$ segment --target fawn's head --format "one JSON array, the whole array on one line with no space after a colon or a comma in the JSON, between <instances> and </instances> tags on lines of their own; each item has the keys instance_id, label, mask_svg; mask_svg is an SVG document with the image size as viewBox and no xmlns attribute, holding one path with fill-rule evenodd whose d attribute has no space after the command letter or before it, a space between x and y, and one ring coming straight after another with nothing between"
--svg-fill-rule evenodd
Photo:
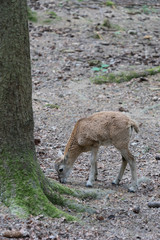
<instances>
[{"instance_id":1,"label":"fawn's head","mask_svg":"<svg viewBox=\"0 0 160 240\"><path fill-rule=\"evenodd\" d=\"M68 161L68 156L66 153L65 157L60 151L58 154L59 158L55 161L55 168L58 174L59 181L62 183L66 183L68 177L71 171L72 167L69 165L67 159Z\"/></svg>"}]
</instances>

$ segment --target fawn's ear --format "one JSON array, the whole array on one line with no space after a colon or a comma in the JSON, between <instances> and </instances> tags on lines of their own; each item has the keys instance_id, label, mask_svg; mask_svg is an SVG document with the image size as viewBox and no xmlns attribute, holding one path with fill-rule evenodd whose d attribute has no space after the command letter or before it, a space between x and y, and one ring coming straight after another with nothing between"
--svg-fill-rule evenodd
<instances>
[{"instance_id":1,"label":"fawn's ear","mask_svg":"<svg viewBox=\"0 0 160 240\"><path fill-rule=\"evenodd\" d=\"M58 155L59 158L63 159L64 157L64 156L61 150L59 150L57 155Z\"/></svg>"},{"instance_id":2,"label":"fawn's ear","mask_svg":"<svg viewBox=\"0 0 160 240\"><path fill-rule=\"evenodd\" d=\"M66 154L64 158L64 163L66 163L68 159L68 154Z\"/></svg>"}]
</instances>

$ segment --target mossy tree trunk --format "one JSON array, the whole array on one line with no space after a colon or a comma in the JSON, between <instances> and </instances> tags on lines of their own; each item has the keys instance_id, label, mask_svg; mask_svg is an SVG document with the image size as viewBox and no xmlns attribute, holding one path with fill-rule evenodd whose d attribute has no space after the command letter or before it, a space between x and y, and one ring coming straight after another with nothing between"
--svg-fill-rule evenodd
<instances>
[{"instance_id":1,"label":"mossy tree trunk","mask_svg":"<svg viewBox=\"0 0 160 240\"><path fill-rule=\"evenodd\" d=\"M54 206L53 203L61 205L65 205L65 199L55 190L60 188L51 184L45 177L41 170L36 158L33 133L34 124L33 120L32 101L32 92L31 73L30 60L29 39L27 13L27 5L26 0L0 0L0 200L8 206L14 214L21 216L28 216L28 214L44 214L54 217L63 215L63 213Z\"/></svg>"}]
</instances>

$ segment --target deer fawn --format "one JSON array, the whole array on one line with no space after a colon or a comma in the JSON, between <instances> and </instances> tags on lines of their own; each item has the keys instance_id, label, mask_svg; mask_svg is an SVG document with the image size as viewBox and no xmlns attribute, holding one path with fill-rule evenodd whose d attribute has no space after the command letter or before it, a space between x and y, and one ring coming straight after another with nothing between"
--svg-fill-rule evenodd
<instances>
[{"instance_id":1,"label":"deer fawn","mask_svg":"<svg viewBox=\"0 0 160 240\"><path fill-rule=\"evenodd\" d=\"M67 144L65 148L64 155L61 154L61 158L55 161L55 168L58 173L59 180L61 183L65 183L70 173L74 163L78 156L83 152L91 151L91 166L88 180L86 184L87 187L92 187L93 183L97 178L97 153L100 146L107 145L114 145L120 152L122 156L122 162L120 170L118 175L113 184L119 184L120 180L121 180L128 162L131 170L132 180L131 188L130 186L129 191L134 192L137 190L138 186L137 182L136 163L134 157L129 150L128 146L129 144L131 134L133 129L138 133L138 127L134 121L122 113L109 111L110 112L102 112L96 113L89 117L78 120L75 125Z\"/></svg>"}]
</instances>

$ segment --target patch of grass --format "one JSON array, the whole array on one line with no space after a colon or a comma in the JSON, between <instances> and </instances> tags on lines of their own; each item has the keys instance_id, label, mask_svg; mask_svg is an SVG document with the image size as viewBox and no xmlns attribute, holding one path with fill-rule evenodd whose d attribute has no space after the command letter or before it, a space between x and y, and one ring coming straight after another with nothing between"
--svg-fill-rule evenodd
<instances>
[{"instance_id":1,"label":"patch of grass","mask_svg":"<svg viewBox=\"0 0 160 240\"><path fill-rule=\"evenodd\" d=\"M50 18L54 18L54 19L58 17L58 16L54 11L50 11L49 13L48 11L48 14Z\"/></svg>"},{"instance_id":2,"label":"patch of grass","mask_svg":"<svg viewBox=\"0 0 160 240\"><path fill-rule=\"evenodd\" d=\"M106 18L106 20L105 18L102 24L103 27L107 27L108 29L112 29L118 31L123 31L124 29L120 26L118 24L114 24L110 22L110 20Z\"/></svg>"},{"instance_id":3,"label":"patch of grass","mask_svg":"<svg viewBox=\"0 0 160 240\"><path fill-rule=\"evenodd\" d=\"M45 19L43 21L44 24L49 24L53 22L54 21L60 21L62 18L59 16L53 11L46 11L46 15L48 16L45 16Z\"/></svg>"},{"instance_id":4,"label":"patch of grass","mask_svg":"<svg viewBox=\"0 0 160 240\"><path fill-rule=\"evenodd\" d=\"M114 30L119 31L124 31L124 28L120 26L117 24L113 24L112 27Z\"/></svg>"},{"instance_id":5,"label":"patch of grass","mask_svg":"<svg viewBox=\"0 0 160 240\"><path fill-rule=\"evenodd\" d=\"M142 8L142 12L147 15L152 14L150 13L156 12L156 9L149 7L146 5L145 4Z\"/></svg>"},{"instance_id":6,"label":"patch of grass","mask_svg":"<svg viewBox=\"0 0 160 240\"><path fill-rule=\"evenodd\" d=\"M151 75L156 75L154 74L160 73L160 67L156 67L151 69L147 69L145 70L140 72L132 71L117 73L109 73L105 75L98 75L91 79L92 82L96 84L111 83L115 82L116 83L127 82L134 78L145 77Z\"/></svg>"},{"instance_id":7,"label":"patch of grass","mask_svg":"<svg viewBox=\"0 0 160 240\"><path fill-rule=\"evenodd\" d=\"M61 20L61 17L57 15L54 11L51 11L46 14L50 17L48 18L50 18L58 20Z\"/></svg>"},{"instance_id":8,"label":"patch of grass","mask_svg":"<svg viewBox=\"0 0 160 240\"><path fill-rule=\"evenodd\" d=\"M113 33L113 36L116 37L121 35L121 31L117 31Z\"/></svg>"},{"instance_id":9,"label":"patch of grass","mask_svg":"<svg viewBox=\"0 0 160 240\"><path fill-rule=\"evenodd\" d=\"M141 14L141 10L140 9L136 9L132 8L134 9L130 8L128 9L127 7L127 13L131 15Z\"/></svg>"},{"instance_id":10,"label":"patch of grass","mask_svg":"<svg viewBox=\"0 0 160 240\"><path fill-rule=\"evenodd\" d=\"M150 15L150 10L145 4L142 8L142 11L143 13L148 15L149 13Z\"/></svg>"},{"instance_id":11,"label":"patch of grass","mask_svg":"<svg viewBox=\"0 0 160 240\"><path fill-rule=\"evenodd\" d=\"M160 73L160 66L157 67L145 70L150 74L147 75L154 75L158 73Z\"/></svg>"},{"instance_id":12,"label":"patch of grass","mask_svg":"<svg viewBox=\"0 0 160 240\"><path fill-rule=\"evenodd\" d=\"M150 146L146 146L144 150L144 153L146 153L150 152L151 148Z\"/></svg>"},{"instance_id":13,"label":"patch of grass","mask_svg":"<svg viewBox=\"0 0 160 240\"><path fill-rule=\"evenodd\" d=\"M111 1L106 1L105 5L111 7L115 7L115 3Z\"/></svg>"},{"instance_id":14,"label":"patch of grass","mask_svg":"<svg viewBox=\"0 0 160 240\"><path fill-rule=\"evenodd\" d=\"M33 11L28 7L27 10L28 16L28 20L32 22L37 22L38 20L37 13Z\"/></svg>"},{"instance_id":15,"label":"patch of grass","mask_svg":"<svg viewBox=\"0 0 160 240\"><path fill-rule=\"evenodd\" d=\"M127 72L122 72L118 74L112 73L106 74L108 75L97 76L91 80L96 84L110 83L114 82L118 83L130 81L131 79L139 77L139 76L136 72L132 72L126 73Z\"/></svg>"},{"instance_id":16,"label":"patch of grass","mask_svg":"<svg viewBox=\"0 0 160 240\"><path fill-rule=\"evenodd\" d=\"M95 32L93 36L94 39L101 39L101 37L99 33L97 32Z\"/></svg>"},{"instance_id":17,"label":"patch of grass","mask_svg":"<svg viewBox=\"0 0 160 240\"><path fill-rule=\"evenodd\" d=\"M104 19L102 26L109 28L112 28L112 25L109 19Z\"/></svg>"},{"instance_id":18,"label":"patch of grass","mask_svg":"<svg viewBox=\"0 0 160 240\"><path fill-rule=\"evenodd\" d=\"M52 22L52 20L50 19L47 19L43 20L43 22L44 23L48 24Z\"/></svg>"},{"instance_id":19,"label":"patch of grass","mask_svg":"<svg viewBox=\"0 0 160 240\"><path fill-rule=\"evenodd\" d=\"M46 104L46 107L53 109L59 109L59 106L56 104Z\"/></svg>"},{"instance_id":20,"label":"patch of grass","mask_svg":"<svg viewBox=\"0 0 160 240\"><path fill-rule=\"evenodd\" d=\"M96 60L89 60L88 62L89 66L95 66L100 67L101 66L101 62L102 61L98 60L94 59Z\"/></svg>"}]
</instances>

